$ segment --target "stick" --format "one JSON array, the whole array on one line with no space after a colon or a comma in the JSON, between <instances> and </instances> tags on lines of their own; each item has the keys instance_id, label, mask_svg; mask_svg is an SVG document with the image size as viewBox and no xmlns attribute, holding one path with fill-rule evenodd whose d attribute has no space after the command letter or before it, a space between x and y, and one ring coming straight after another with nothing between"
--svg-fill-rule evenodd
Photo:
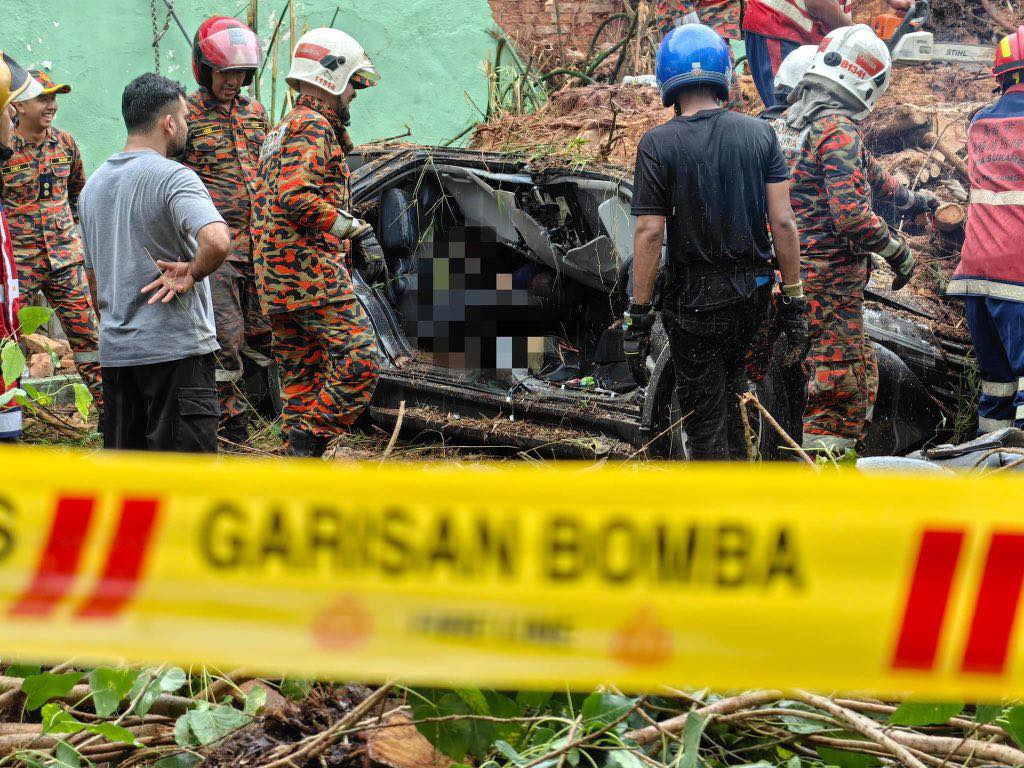
<instances>
[{"instance_id":1,"label":"stick","mask_svg":"<svg viewBox=\"0 0 1024 768\"><path fill-rule=\"evenodd\" d=\"M690 711L702 716L723 715L777 701L785 697L781 690L763 690L750 692L719 700L709 705ZM624 734L624 738L631 739L642 746L661 737L664 732L675 732L683 729L691 712L687 712L678 716L659 722L657 726L648 726L644 728L631 731Z\"/></svg>"},{"instance_id":2,"label":"stick","mask_svg":"<svg viewBox=\"0 0 1024 768\"><path fill-rule=\"evenodd\" d=\"M786 443L788 447L795 451L799 457L811 466L817 468L817 466L807 453L796 443L752 393L748 392L741 397L741 401L745 399L756 407L767 421L773 427Z\"/></svg>"},{"instance_id":3,"label":"stick","mask_svg":"<svg viewBox=\"0 0 1024 768\"><path fill-rule=\"evenodd\" d=\"M405 413L406 401L402 400L399 405L399 409L394 429L389 441L380 461L381 465L388 459L398 439L404 418Z\"/></svg>"},{"instance_id":4,"label":"stick","mask_svg":"<svg viewBox=\"0 0 1024 768\"><path fill-rule=\"evenodd\" d=\"M169 13L184 36L189 46L193 45L193 38L188 32L174 9L171 0L164 0L164 1Z\"/></svg>"},{"instance_id":5,"label":"stick","mask_svg":"<svg viewBox=\"0 0 1024 768\"><path fill-rule=\"evenodd\" d=\"M748 401L741 396L739 397L740 409L740 413L744 431L745 444L748 462L756 462L755 444L756 436L750 424L749 418L747 410Z\"/></svg>"},{"instance_id":6,"label":"stick","mask_svg":"<svg viewBox=\"0 0 1024 768\"><path fill-rule=\"evenodd\" d=\"M858 733L883 747L903 763L911 768L926 768L923 762L916 757L902 744L897 741L898 732L893 732L891 737L884 732L876 722L865 716L839 706L830 699L800 690L793 690L790 695L807 704L821 710L825 711L848 724Z\"/></svg>"}]
</instances>

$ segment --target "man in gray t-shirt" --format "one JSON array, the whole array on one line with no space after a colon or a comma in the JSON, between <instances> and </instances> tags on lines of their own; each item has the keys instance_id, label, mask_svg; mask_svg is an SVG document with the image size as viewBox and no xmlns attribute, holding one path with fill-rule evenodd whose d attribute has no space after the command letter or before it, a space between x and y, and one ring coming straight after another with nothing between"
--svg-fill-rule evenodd
<instances>
[{"instance_id":1,"label":"man in gray t-shirt","mask_svg":"<svg viewBox=\"0 0 1024 768\"><path fill-rule=\"evenodd\" d=\"M124 151L109 158L88 180L79 201L87 274L100 320L99 353L104 380L105 417L104 430L105 448L202 452L216 452L216 432L219 410L215 385L214 353L218 348L208 276L222 264L230 246L230 233L197 174L167 157L179 154L187 135L185 92L179 84L151 73L135 79L124 91L122 109L129 136Z\"/></svg>"}]
</instances>

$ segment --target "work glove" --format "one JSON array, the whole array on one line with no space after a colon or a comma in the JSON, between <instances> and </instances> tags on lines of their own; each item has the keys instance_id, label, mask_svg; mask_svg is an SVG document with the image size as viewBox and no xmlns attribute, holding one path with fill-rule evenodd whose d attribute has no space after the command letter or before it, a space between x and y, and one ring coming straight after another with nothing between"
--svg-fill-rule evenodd
<instances>
[{"instance_id":1,"label":"work glove","mask_svg":"<svg viewBox=\"0 0 1024 768\"><path fill-rule=\"evenodd\" d=\"M367 282L372 285L386 283L388 279L388 269L383 250L377 239L372 227L366 226L351 237L354 264L362 273Z\"/></svg>"},{"instance_id":2,"label":"work glove","mask_svg":"<svg viewBox=\"0 0 1024 768\"><path fill-rule=\"evenodd\" d=\"M780 298L779 311L782 329L787 339L787 346L783 362L783 367L788 367L802 363L808 354L810 346L809 324L807 317L807 301L803 294L802 283L791 286L783 286L783 292Z\"/></svg>"},{"instance_id":3,"label":"work glove","mask_svg":"<svg viewBox=\"0 0 1024 768\"><path fill-rule=\"evenodd\" d=\"M908 245L904 242L894 238L881 254L893 270L895 275L891 288L894 292L899 291L908 284L914 273L916 266L916 260Z\"/></svg>"},{"instance_id":4,"label":"work glove","mask_svg":"<svg viewBox=\"0 0 1024 768\"><path fill-rule=\"evenodd\" d=\"M623 344L626 360L637 383L642 385L647 383L648 375L646 363L651 347L651 332L656 317L651 303L640 305L632 301L629 308L624 314L622 323L623 333Z\"/></svg>"},{"instance_id":5,"label":"work glove","mask_svg":"<svg viewBox=\"0 0 1024 768\"><path fill-rule=\"evenodd\" d=\"M899 208L900 212L909 216L914 216L921 213L930 212L934 212L938 207L941 201L932 193L924 190L909 192L909 199L904 205Z\"/></svg>"}]
</instances>

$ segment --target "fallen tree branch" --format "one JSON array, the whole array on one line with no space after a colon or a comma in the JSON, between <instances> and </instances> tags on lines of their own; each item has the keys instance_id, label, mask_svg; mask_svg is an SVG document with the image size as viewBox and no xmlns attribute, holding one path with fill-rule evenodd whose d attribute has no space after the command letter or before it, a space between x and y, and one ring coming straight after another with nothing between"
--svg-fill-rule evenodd
<instances>
[{"instance_id":1,"label":"fallen tree branch","mask_svg":"<svg viewBox=\"0 0 1024 768\"><path fill-rule=\"evenodd\" d=\"M750 692L722 699L691 711L703 716L723 715L777 701L785 697L781 690L763 690ZM623 736L643 746L661 737L664 732L676 732L683 729L690 712L660 722L655 726L650 726L628 732Z\"/></svg>"}]
</instances>

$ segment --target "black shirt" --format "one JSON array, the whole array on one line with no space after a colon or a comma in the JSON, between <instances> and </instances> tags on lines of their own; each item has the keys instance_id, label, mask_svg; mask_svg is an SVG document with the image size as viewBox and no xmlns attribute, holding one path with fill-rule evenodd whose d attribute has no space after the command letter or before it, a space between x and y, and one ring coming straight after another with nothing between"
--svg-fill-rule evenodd
<instances>
[{"instance_id":1,"label":"black shirt","mask_svg":"<svg viewBox=\"0 0 1024 768\"><path fill-rule=\"evenodd\" d=\"M767 222L766 184L786 181L791 175L773 128L765 121L723 109L711 109L686 117L678 117L646 133L638 147L632 204L632 215L661 215L667 217L669 278L671 282L693 282L717 274L763 273L770 270L773 253ZM708 295L706 302L695 298L697 306L721 302Z\"/></svg>"}]
</instances>

